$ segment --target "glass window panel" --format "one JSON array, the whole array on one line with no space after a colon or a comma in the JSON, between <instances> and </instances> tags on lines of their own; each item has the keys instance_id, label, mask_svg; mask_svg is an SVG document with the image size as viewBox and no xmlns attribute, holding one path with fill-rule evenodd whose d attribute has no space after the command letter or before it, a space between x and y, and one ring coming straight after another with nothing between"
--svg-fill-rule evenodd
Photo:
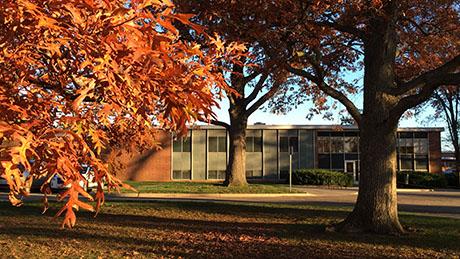
<instances>
[{"instance_id":1,"label":"glass window panel","mask_svg":"<svg viewBox=\"0 0 460 259\"><path fill-rule=\"evenodd\" d=\"M332 168L330 166L330 155L318 155L318 167L322 169L328 169Z\"/></svg>"},{"instance_id":2,"label":"glass window panel","mask_svg":"<svg viewBox=\"0 0 460 259\"><path fill-rule=\"evenodd\" d=\"M173 143L173 152L181 152L181 146L182 144L181 139L176 139L178 140L174 140Z\"/></svg>"},{"instance_id":3,"label":"glass window panel","mask_svg":"<svg viewBox=\"0 0 460 259\"><path fill-rule=\"evenodd\" d=\"M328 137L318 137L318 153L330 153L330 138Z\"/></svg>"},{"instance_id":4,"label":"glass window panel","mask_svg":"<svg viewBox=\"0 0 460 259\"><path fill-rule=\"evenodd\" d=\"M415 153L420 154L427 154L428 152L428 139L415 139L414 148Z\"/></svg>"},{"instance_id":5,"label":"glass window panel","mask_svg":"<svg viewBox=\"0 0 460 259\"><path fill-rule=\"evenodd\" d=\"M400 132L399 134L399 138L404 138L408 139L406 138L412 139L413 137L413 133L411 132Z\"/></svg>"},{"instance_id":6,"label":"glass window panel","mask_svg":"<svg viewBox=\"0 0 460 259\"><path fill-rule=\"evenodd\" d=\"M254 152L254 137L246 137L246 151L249 152Z\"/></svg>"},{"instance_id":7,"label":"glass window panel","mask_svg":"<svg viewBox=\"0 0 460 259\"><path fill-rule=\"evenodd\" d=\"M208 179L217 179L217 171L215 170L209 170L208 173Z\"/></svg>"},{"instance_id":8,"label":"glass window panel","mask_svg":"<svg viewBox=\"0 0 460 259\"><path fill-rule=\"evenodd\" d=\"M413 171L413 158L410 156L401 156L400 161L400 167L401 171Z\"/></svg>"},{"instance_id":9,"label":"glass window panel","mask_svg":"<svg viewBox=\"0 0 460 259\"><path fill-rule=\"evenodd\" d=\"M331 158L332 160L331 166L332 164L332 169L344 169L344 156L341 154L333 154Z\"/></svg>"},{"instance_id":10,"label":"glass window panel","mask_svg":"<svg viewBox=\"0 0 460 259\"><path fill-rule=\"evenodd\" d=\"M254 137L253 140L254 148L253 146L253 151L256 152L262 152L262 137Z\"/></svg>"},{"instance_id":11,"label":"glass window panel","mask_svg":"<svg viewBox=\"0 0 460 259\"><path fill-rule=\"evenodd\" d=\"M415 163L415 167L416 171L428 171L428 161L427 157L423 158L416 158Z\"/></svg>"},{"instance_id":12,"label":"glass window panel","mask_svg":"<svg viewBox=\"0 0 460 259\"><path fill-rule=\"evenodd\" d=\"M191 150L191 146L190 137L187 137L183 138L182 148L182 152L190 152Z\"/></svg>"},{"instance_id":13,"label":"glass window panel","mask_svg":"<svg viewBox=\"0 0 460 259\"><path fill-rule=\"evenodd\" d=\"M335 131L337 132L331 132L331 136L334 137L342 137L344 134L344 132L339 132Z\"/></svg>"},{"instance_id":14,"label":"glass window panel","mask_svg":"<svg viewBox=\"0 0 460 259\"><path fill-rule=\"evenodd\" d=\"M330 136L330 132L318 132L317 134L319 138L321 136L326 137Z\"/></svg>"},{"instance_id":15,"label":"glass window panel","mask_svg":"<svg viewBox=\"0 0 460 259\"><path fill-rule=\"evenodd\" d=\"M347 153L358 153L359 141L358 137L345 137L344 140L344 152Z\"/></svg>"},{"instance_id":16,"label":"glass window panel","mask_svg":"<svg viewBox=\"0 0 460 259\"><path fill-rule=\"evenodd\" d=\"M181 179L181 176L182 174L180 170L174 170L173 173L173 179Z\"/></svg>"},{"instance_id":17,"label":"glass window panel","mask_svg":"<svg viewBox=\"0 0 460 259\"><path fill-rule=\"evenodd\" d=\"M331 152L334 153L343 153L344 151L344 147L343 138L341 137L332 137L331 140Z\"/></svg>"},{"instance_id":18,"label":"glass window panel","mask_svg":"<svg viewBox=\"0 0 460 259\"><path fill-rule=\"evenodd\" d=\"M218 152L226 152L226 137L218 137L219 140L217 141L219 142L218 145Z\"/></svg>"},{"instance_id":19,"label":"glass window panel","mask_svg":"<svg viewBox=\"0 0 460 259\"><path fill-rule=\"evenodd\" d=\"M218 172L217 179L225 179L226 170L225 172L225 170L221 170L219 171Z\"/></svg>"},{"instance_id":20,"label":"glass window panel","mask_svg":"<svg viewBox=\"0 0 460 259\"><path fill-rule=\"evenodd\" d=\"M209 147L207 148L209 148L209 152L217 152L218 150L218 145L217 141L218 143L217 137L209 137L209 144L208 142Z\"/></svg>"},{"instance_id":21,"label":"glass window panel","mask_svg":"<svg viewBox=\"0 0 460 259\"><path fill-rule=\"evenodd\" d=\"M406 139L405 144L406 153L410 153L410 154L414 153L414 143L413 139Z\"/></svg>"},{"instance_id":22,"label":"glass window panel","mask_svg":"<svg viewBox=\"0 0 460 259\"><path fill-rule=\"evenodd\" d=\"M288 149L288 137L280 137L279 142L280 140L279 146L280 144L280 152L286 152L290 151Z\"/></svg>"},{"instance_id":23,"label":"glass window panel","mask_svg":"<svg viewBox=\"0 0 460 259\"><path fill-rule=\"evenodd\" d=\"M428 138L428 136L427 132L415 132L414 134L414 138Z\"/></svg>"},{"instance_id":24,"label":"glass window panel","mask_svg":"<svg viewBox=\"0 0 460 259\"><path fill-rule=\"evenodd\" d=\"M293 152L298 152L298 138L296 137L290 137L289 140L289 146L293 148Z\"/></svg>"}]
</instances>

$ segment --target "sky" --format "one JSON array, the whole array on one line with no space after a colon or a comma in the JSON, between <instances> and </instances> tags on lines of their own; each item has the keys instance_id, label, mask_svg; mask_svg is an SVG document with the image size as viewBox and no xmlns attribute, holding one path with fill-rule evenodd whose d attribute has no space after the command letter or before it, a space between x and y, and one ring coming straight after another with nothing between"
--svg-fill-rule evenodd
<instances>
[{"instance_id":1,"label":"sky","mask_svg":"<svg viewBox=\"0 0 460 259\"><path fill-rule=\"evenodd\" d=\"M315 115L310 121L307 117L309 110L313 105L310 101L285 114L274 114L260 109L255 112L249 117L248 124L263 123L267 125L317 125L340 124L339 115L340 110L345 109L340 104L337 109L331 111L334 115L332 121L323 118L322 115ZM427 121L426 116L431 115L434 111L428 108L422 112L420 116L407 118L402 118L399 123L399 127L445 127L442 121ZM218 120L229 123L228 107L229 107L228 99L225 98L219 102L220 108L214 108L213 110L217 116ZM362 94L359 93L348 97L356 104L358 108L362 107ZM347 81L363 78L362 77L361 73L347 74ZM447 150L451 149L447 141L443 140L447 137L445 130L442 134L443 150ZM362 83L361 79L358 84Z\"/></svg>"}]
</instances>

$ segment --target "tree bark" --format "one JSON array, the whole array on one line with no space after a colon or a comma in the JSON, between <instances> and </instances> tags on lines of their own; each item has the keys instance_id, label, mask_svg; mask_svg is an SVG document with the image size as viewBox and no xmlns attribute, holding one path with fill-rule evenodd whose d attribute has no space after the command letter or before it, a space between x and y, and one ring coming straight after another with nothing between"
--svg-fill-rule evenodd
<instances>
[{"instance_id":1,"label":"tree bark","mask_svg":"<svg viewBox=\"0 0 460 259\"><path fill-rule=\"evenodd\" d=\"M229 160L227 165L226 174L226 178L223 185L230 186L247 186L246 173L246 139L247 117L238 113L230 110L230 126L228 130L230 140L229 147Z\"/></svg>"},{"instance_id":2,"label":"tree bark","mask_svg":"<svg viewBox=\"0 0 460 259\"><path fill-rule=\"evenodd\" d=\"M399 221L397 207L396 178L397 159L396 154L396 136L397 124L376 125L376 124L368 121L364 121L360 131L360 170L359 193L354 209L343 222L338 225L337 230L345 232L369 232L391 234L396 234L404 232L403 228Z\"/></svg>"}]
</instances>

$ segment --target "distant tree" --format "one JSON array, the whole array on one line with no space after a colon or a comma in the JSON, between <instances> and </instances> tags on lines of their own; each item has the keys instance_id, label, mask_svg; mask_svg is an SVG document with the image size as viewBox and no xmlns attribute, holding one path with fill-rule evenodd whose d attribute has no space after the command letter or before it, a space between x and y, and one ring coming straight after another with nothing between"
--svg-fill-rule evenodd
<instances>
[{"instance_id":1,"label":"distant tree","mask_svg":"<svg viewBox=\"0 0 460 259\"><path fill-rule=\"evenodd\" d=\"M334 230L355 232L400 233L404 231L398 219L396 187L396 137L398 122L405 112L428 100L439 86L460 83L460 33L459 0L430 1L422 0L391 0L347 1L318 0L304 1L285 0L277 1L214 1L207 1L209 12L229 21L238 29L240 40L256 39L271 59L291 73L302 77L305 81L303 93L314 96L316 105L324 105L329 96L344 106L360 128L360 171L359 193L354 209L344 221L336 226ZM345 74L364 69L363 85L347 82ZM362 112L348 96L359 90L363 93ZM239 10L240 15L231 16L229 10Z\"/></svg>"},{"instance_id":2,"label":"distant tree","mask_svg":"<svg viewBox=\"0 0 460 259\"><path fill-rule=\"evenodd\" d=\"M154 127L181 132L185 131L187 122L203 120L213 115L211 107L216 104L215 98L218 87L225 87L223 76L211 72L217 69L216 64L226 55L245 47L235 44L228 48L214 43L220 42L218 38L208 38L210 42L205 54L198 45L178 39L178 32L172 24L177 21L199 32L203 28L188 21L193 15L175 12L173 6L168 0L96 1L64 1L56 0L40 1L24 0L0 2L0 106L0 176L7 181L10 189L9 198L14 206L22 205L21 196L28 196L28 184L38 178L46 179L41 189L45 196L45 211L47 207L46 194L50 194L50 181L57 173L70 188L58 197L67 201L57 215L65 214L63 226L74 226L76 218L74 209L81 208L97 212L104 201L103 181L110 191L124 184L107 170L107 165L101 158L102 151L106 146L129 143L136 145L155 145ZM79 182L87 180L79 173L82 164L91 165L98 188L94 198L79 186ZM96 208L80 200L78 195L97 200ZM22 167L31 174L25 175Z\"/></svg>"},{"instance_id":3,"label":"distant tree","mask_svg":"<svg viewBox=\"0 0 460 259\"><path fill-rule=\"evenodd\" d=\"M247 185L246 172L246 135L248 118L274 96L281 88L286 86L289 74L282 68L276 66L274 61L266 54L264 48L259 43L257 38L246 39L244 42L248 47L246 55L236 59L222 61L222 67L226 68L220 71L226 79L227 87L226 96L230 105L228 112L230 119L229 123L219 120L211 120L212 124L224 127L229 135L229 156L224 184L228 186L240 186ZM231 20L224 19L227 17L240 16L243 20L247 18L239 9L223 9L229 13L212 13L213 9L208 7L209 1L182 1L176 0L177 8L184 12L196 13L195 22L204 25L209 33L217 33L224 39L228 41L240 41L241 29L235 26ZM202 40L202 37L193 33L189 34L190 30L185 30L185 37L194 42Z\"/></svg>"},{"instance_id":4,"label":"distant tree","mask_svg":"<svg viewBox=\"0 0 460 259\"><path fill-rule=\"evenodd\" d=\"M429 105L435 109L434 115L428 117L436 120L440 119L444 121L447 126L448 133L448 137L449 141L453 148L456 160L456 171L460 178L460 110L460 90L458 86L443 86L436 90L427 105ZM460 185L460 181L458 184Z\"/></svg>"}]
</instances>

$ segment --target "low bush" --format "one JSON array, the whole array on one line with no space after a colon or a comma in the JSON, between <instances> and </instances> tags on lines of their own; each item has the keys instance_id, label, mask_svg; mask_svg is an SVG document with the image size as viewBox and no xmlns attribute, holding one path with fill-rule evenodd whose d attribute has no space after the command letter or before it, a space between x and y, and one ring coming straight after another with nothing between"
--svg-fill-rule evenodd
<instances>
[{"instance_id":1,"label":"low bush","mask_svg":"<svg viewBox=\"0 0 460 259\"><path fill-rule=\"evenodd\" d=\"M409 176L409 182L408 186L418 187L431 188L444 188L448 185L446 177L444 175L425 172L398 172L397 181L399 185L407 186L406 181L407 173Z\"/></svg>"},{"instance_id":2,"label":"low bush","mask_svg":"<svg viewBox=\"0 0 460 259\"><path fill-rule=\"evenodd\" d=\"M304 185L328 185L349 186L353 186L353 178L351 175L341 172L334 171L323 169L301 169L293 171L293 184Z\"/></svg>"},{"instance_id":3,"label":"low bush","mask_svg":"<svg viewBox=\"0 0 460 259\"><path fill-rule=\"evenodd\" d=\"M459 186L459 181L458 174L455 172L451 172L453 173L449 173L445 174L445 177L447 181L448 186L453 186L451 187Z\"/></svg>"}]
</instances>

